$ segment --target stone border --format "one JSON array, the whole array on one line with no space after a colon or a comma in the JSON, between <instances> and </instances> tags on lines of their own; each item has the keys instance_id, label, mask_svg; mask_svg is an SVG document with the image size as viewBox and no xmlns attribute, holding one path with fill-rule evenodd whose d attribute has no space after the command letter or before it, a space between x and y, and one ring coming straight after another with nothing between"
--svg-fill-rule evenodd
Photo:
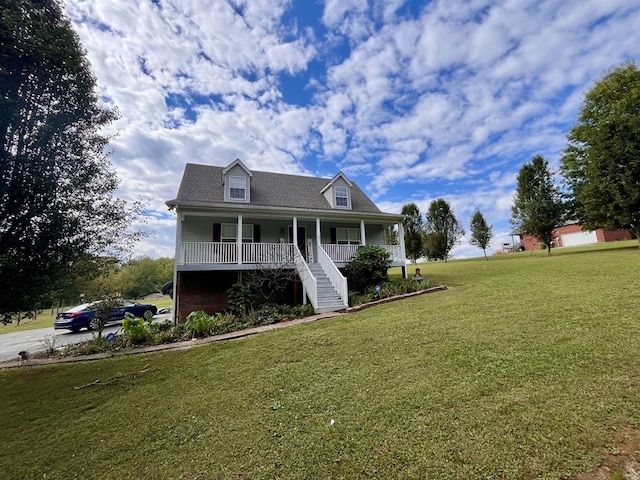
<instances>
[{"instance_id":1,"label":"stone border","mask_svg":"<svg viewBox=\"0 0 640 480\"><path fill-rule=\"evenodd\" d=\"M124 351L97 353L97 354L68 357L40 358L33 358L22 366L31 366L92 361L123 356L167 350L183 350L215 342L240 338L282 328L305 324L327 318L331 318L357 312L367 308L419 295L447 289L445 286L436 286L427 289L386 298L345 309L341 311L331 312L279 322L274 324L240 330L224 334L172 343L130 349ZM17 359L0 362L0 369L16 368L21 366Z\"/></svg>"}]
</instances>

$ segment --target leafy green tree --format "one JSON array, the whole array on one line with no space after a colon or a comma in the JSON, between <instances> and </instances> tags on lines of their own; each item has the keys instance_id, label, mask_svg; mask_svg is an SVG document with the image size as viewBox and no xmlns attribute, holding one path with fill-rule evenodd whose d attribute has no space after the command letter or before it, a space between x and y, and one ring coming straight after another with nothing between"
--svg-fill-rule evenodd
<instances>
[{"instance_id":1,"label":"leafy green tree","mask_svg":"<svg viewBox=\"0 0 640 480\"><path fill-rule=\"evenodd\" d=\"M0 136L2 144L0 166L0 314L30 309L44 296L49 297L59 281L69 275L69 266L82 259L105 253L124 254L140 234L130 230L129 226L139 205L130 206L113 196L119 181L104 151L109 139L98 132L118 116L101 105L94 78L84 50L63 11L62 2L55 0L14 0L0 4Z\"/></svg>"},{"instance_id":2,"label":"leafy green tree","mask_svg":"<svg viewBox=\"0 0 640 480\"><path fill-rule=\"evenodd\" d=\"M148 257L143 257L131 260L122 267L119 280L121 294L127 298L138 298L153 293L159 292L163 284L172 279L173 275L173 260L169 258L152 259Z\"/></svg>"},{"instance_id":3,"label":"leafy green tree","mask_svg":"<svg viewBox=\"0 0 640 480\"><path fill-rule=\"evenodd\" d=\"M562 224L565 212L565 205L558 187L554 184L548 163L541 155L535 155L530 163L525 163L519 172L517 179L517 186L512 210L511 225L522 235L531 235L537 238L547 249L547 256L551 255L553 231Z\"/></svg>"},{"instance_id":4,"label":"leafy green tree","mask_svg":"<svg viewBox=\"0 0 640 480\"><path fill-rule=\"evenodd\" d=\"M345 272L350 290L362 293L369 287L388 280L388 269L391 263L390 253L382 246L371 245L369 246L362 246L357 249L356 253L350 262L345 266Z\"/></svg>"},{"instance_id":5,"label":"leafy green tree","mask_svg":"<svg viewBox=\"0 0 640 480\"><path fill-rule=\"evenodd\" d=\"M632 231L640 241L640 70L636 64L629 63L609 71L587 94L576 125L568 134L569 145L565 151L561 163L561 170L571 191L570 201L571 215L590 229L602 228L613 229L624 229Z\"/></svg>"},{"instance_id":6,"label":"leafy green tree","mask_svg":"<svg viewBox=\"0 0 640 480\"><path fill-rule=\"evenodd\" d=\"M421 213L415 203L409 203L402 206L401 214L404 215L403 224L406 256L415 263L417 259L421 257L423 249L422 240L423 223Z\"/></svg>"},{"instance_id":7,"label":"leafy green tree","mask_svg":"<svg viewBox=\"0 0 640 480\"><path fill-rule=\"evenodd\" d=\"M490 243L492 236L492 226L489 226L481 212L477 208L472 217L470 225L471 235L470 244L482 248L485 259L487 259L486 250Z\"/></svg>"},{"instance_id":8,"label":"leafy green tree","mask_svg":"<svg viewBox=\"0 0 640 480\"><path fill-rule=\"evenodd\" d=\"M389 227L385 227L384 232L385 244L388 245L397 245L399 244L398 235L398 231L392 226L387 226Z\"/></svg>"},{"instance_id":9,"label":"leafy green tree","mask_svg":"<svg viewBox=\"0 0 640 480\"><path fill-rule=\"evenodd\" d=\"M422 236L423 237L422 241L423 249L422 255L429 261L445 260L446 256L443 246L442 238L439 234L435 233L429 233L425 231Z\"/></svg>"},{"instance_id":10,"label":"leafy green tree","mask_svg":"<svg viewBox=\"0 0 640 480\"><path fill-rule=\"evenodd\" d=\"M427 234L429 254L436 255L441 258L446 262L449 256L450 251L465 233L463 228L455 216L448 202L443 199L436 199L430 203L429 209L426 215L425 230Z\"/></svg>"}]
</instances>

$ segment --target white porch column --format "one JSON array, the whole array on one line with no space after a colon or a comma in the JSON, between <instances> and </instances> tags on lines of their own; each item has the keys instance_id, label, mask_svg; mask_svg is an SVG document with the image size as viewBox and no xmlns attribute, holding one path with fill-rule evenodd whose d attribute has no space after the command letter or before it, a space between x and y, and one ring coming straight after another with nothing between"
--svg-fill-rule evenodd
<instances>
[{"instance_id":1,"label":"white porch column","mask_svg":"<svg viewBox=\"0 0 640 480\"><path fill-rule=\"evenodd\" d=\"M365 246L367 245L366 241L365 228L364 220L361 220L360 223L361 244L361 245Z\"/></svg>"},{"instance_id":2,"label":"white porch column","mask_svg":"<svg viewBox=\"0 0 640 480\"><path fill-rule=\"evenodd\" d=\"M321 231L320 218L316 218L316 238L317 248L320 248L321 244Z\"/></svg>"},{"instance_id":3,"label":"white porch column","mask_svg":"<svg viewBox=\"0 0 640 480\"><path fill-rule=\"evenodd\" d=\"M242 223L242 214L238 214L237 229L237 243L236 241L237 249L237 261L238 265L243 263L242 252L242 230L243 232Z\"/></svg>"},{"instance_id":4,"label":"white porch column","mask_svg":"<svg viewBox=\"0 0 640 480\"><path fill-rule=\"evenodd\" d=\"M404 264L405 266L404 270L405 274L404 273L405 278L408 278L407 270L406 265L407 264L406 259L405 245L403 224L400 221L397 225L398 229L398 236L399 244L401 248L401 252L403 259Z\"/></svg>"},{"instance_id":5,"label":"white porch column","mask_svg":"<svg viewBox=\"0 0 640 480\"><path fill-rule=\"evenodd\" d=\"M297 248L298 243L297 226L297 217L293 217L292 219L293 239L293 243Z\"/></svg>"}]
</instances>

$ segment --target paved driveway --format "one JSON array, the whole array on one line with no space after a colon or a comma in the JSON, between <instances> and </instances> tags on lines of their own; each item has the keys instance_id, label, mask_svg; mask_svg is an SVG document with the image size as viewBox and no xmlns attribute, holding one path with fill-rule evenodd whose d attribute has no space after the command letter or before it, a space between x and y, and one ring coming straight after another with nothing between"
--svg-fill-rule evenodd
<instances>
[{"instance_id":1,"label":"paved driveway","mask_svg":"<svg viewBox=\"0 0 640 480\"><path fill-rule=\"evenodd\" d=\"M63 347L71 344L75 344L91 338L96 335L96 331L89 331L85 330L75 333L65 330L55 330L51 327L41 329L31 330L20 332L8 333L0 335L0 362L17 359L19 351L26 350L32 352L42 351L46 349L45 342L55 342L55 347ZM107 326L103 331L103 335L118 331L122 326L117 323ZM155 315L153 321L163 321L171 318L171 314Z\"/></svg>"}]
</instances>

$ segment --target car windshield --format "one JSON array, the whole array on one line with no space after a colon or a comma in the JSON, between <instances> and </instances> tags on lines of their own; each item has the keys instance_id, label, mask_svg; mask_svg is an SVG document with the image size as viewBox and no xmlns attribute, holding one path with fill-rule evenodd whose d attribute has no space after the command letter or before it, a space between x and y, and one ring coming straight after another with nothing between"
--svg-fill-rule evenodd
<instances>
[{"instance_id":1,"label":"car windshield","mask_svg":"<svg viewBox=\"0 0 640 480\"><path fill-rule=\"evenodd\" d=\"M73 313L77 312L81 312L86 310L92 305L89 303L85 303L72 308L67 311Z\"/></svg>"}]
</instances>

